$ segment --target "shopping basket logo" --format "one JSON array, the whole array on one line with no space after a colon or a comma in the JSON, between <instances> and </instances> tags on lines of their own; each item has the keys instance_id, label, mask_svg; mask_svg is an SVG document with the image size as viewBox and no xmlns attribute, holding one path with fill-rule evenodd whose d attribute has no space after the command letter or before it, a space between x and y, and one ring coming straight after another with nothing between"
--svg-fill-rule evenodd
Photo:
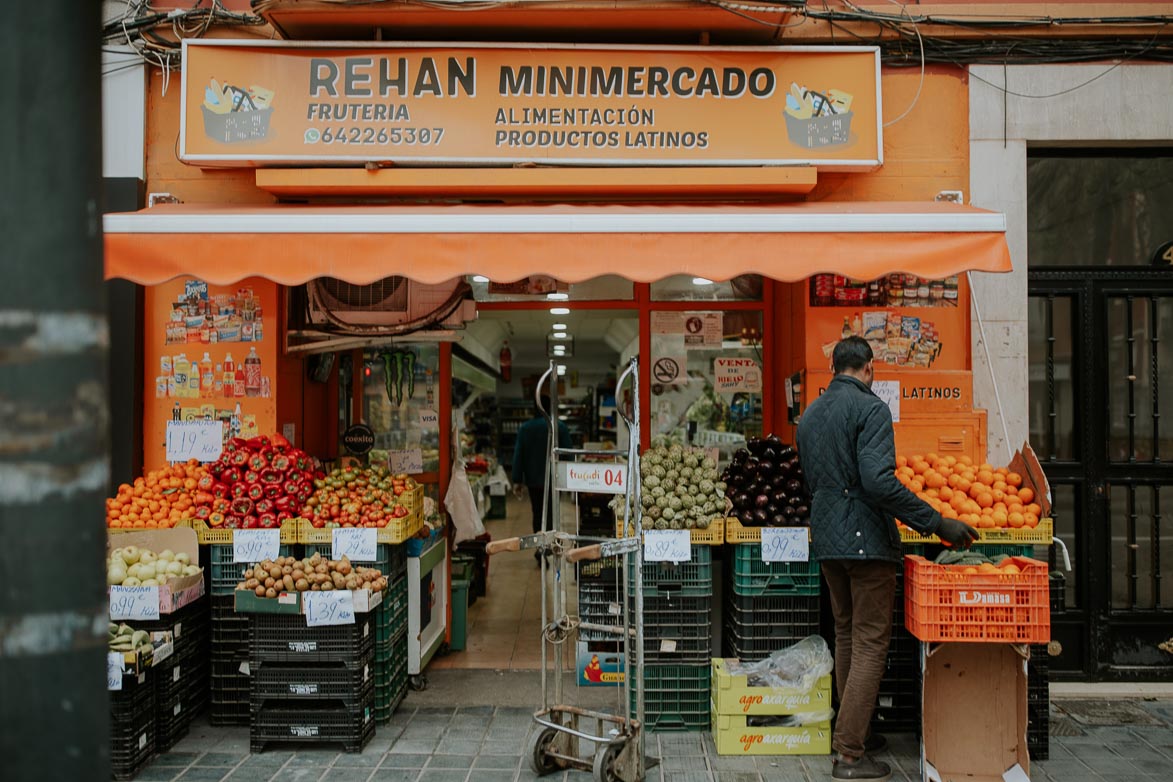
<instances>
[{"instance_id":1,"label":"shopping basket logo","mask_svg":"<svg viewBox=\"0 0 1173 782\"><path fill-rule=\"evenodd\" d=\"M205 88L204 99L201 108L204 121L205 135L214 141L229 144L263 140L268 136L273 109L271 105L274 95L272 90L256 85L245 88L228 84L221 85L214 77Z\"/></svg>"},{"instance_id":2,"label":"shopping basket logo","mask_svg":"<svg viewBox=\"0 0 1173 782\"><path fill-rule=\"evenodd\" d=\"M784 112L787 134L791 142L807 149L848 144L852 141L851 130L853 95L837 89L815 90L792 83L786 98L786 106Z\"/></svg>"},{"instance_id":3,"label":"shopping basket logo","mask_svg":"<svg viewBox=\"0 0 1173 782\"><path fill-rule=\"evenodd\" d=\"M959 592L959 603L962 605L1010 605L1012 602L1012 594L1009 592L971 591L964 590Z\"/></svg>"}]
</instances>

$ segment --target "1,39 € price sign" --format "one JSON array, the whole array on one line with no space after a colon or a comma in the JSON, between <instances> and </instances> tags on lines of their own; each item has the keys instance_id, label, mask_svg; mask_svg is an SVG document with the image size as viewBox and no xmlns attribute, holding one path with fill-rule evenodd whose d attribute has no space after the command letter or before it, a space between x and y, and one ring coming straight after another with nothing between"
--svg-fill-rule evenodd
<instances>
[{"instance_id":1,"label":"1,39 \u20ac price sign","mask_svg":"<svg viewBox=\"0 0 1173 782\"><path fill-rule=\"evenodd\" d=\"M313 592L309 591L302 593L304 604L307 627L355 624L355 611L353 599L353 593L349 589Z\"/></svg>"},{"instance_id":2,"label":"1,39 \u20ac price sign","mask_svg":"<svg viewBox=\"0 0 1173 782\"><path fill-rule=\"evenodd\" d=\"M763 527L761 531L762 535L762 561L768 563L793 562L809 562L809 542L808 529L804 527L780 528Z\"/></svg>"},{"instance_id":3,"label":"1,39 \u20ac price sign","mask_svg":"<svg viewBox=\"0 0 1173 782\"><path fill-rule=\"evenodd\" d=\"M561 467L565 490L594 493L610 493L621 494L627 491L628 478L626 466L618 463L563 463Z\"/></svg>"}]
</instances>

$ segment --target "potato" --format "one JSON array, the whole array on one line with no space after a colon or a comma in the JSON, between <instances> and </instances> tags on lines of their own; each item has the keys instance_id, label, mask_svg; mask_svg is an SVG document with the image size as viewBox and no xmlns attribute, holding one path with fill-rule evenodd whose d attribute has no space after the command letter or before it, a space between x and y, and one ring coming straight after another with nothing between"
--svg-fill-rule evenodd
<instances>
[{"instance_id":1,"label":"potato","mask_svg":"<svg viewBox=\"0 0 1173 782\"><path fill-rule=\"evenodd\" d=\"M293 570L291 575L292 575L295 581L301 580L305 578L305 574L304 570L299 567Z\"/></svg>"},{"instance_id":2,"label":"potato","mask_svg":"<svg viewBox=\"0 0 1173 782\"><path fill-rule=\"evenodd\" d=\"M266 589L270 589L274 587L275 583L275 579L271 577L267 577L263 583Z\"/></svg>"},{"instance_id":3,"label":"potato","mask_svg":"<svg viewBox=\"0 0 1173 782\"><path fill-rule=\"evenodd\" d=\"M325 582L320 585L320 591L333 591L334 588L332 582Z\"/></svg>"},{"instance_id":4,"label":"potato","mask_svg":"<svg viewBox=\"0 0 1173 782\"><path fill-rule=\"evenodd\" d=\"M295 582L291 575L287 574L283 576L282 582L284 587L286 591L293 591Z\"/></svg>"},{"instance_id":5,"label":"potato","mask_svg":"<svg viewBox=\"0 0 1173 782\"><path fill-rule=\"evenodd\" d=\"M274 579L279 579L283 575L282 568L276 565L273 565L268 572L270 576Z\"/></svg>"},{"instance_id":6,"label":"potato","mask_svg":"<svg viewBox=\"0 0 1173 782\"><path fill-rule=\"evenodd\" d=\"M310 583L303 577L295 580L295 589L299 592L303 592L310 588Z\"/></svg>"},{"instance_id":7,"label":"potato","mask_svg":"<svg viewBox=\"0 0 1173 782\"><path fill-rule=\"evenodd\" d=\"M290 575L293 571L293 567L290 565L284 565L282 568L282 575Z\"/></svg>"},{"instance_id":8,"label":"potato","mask_svg":"<svg viewBox=\"0 0 1173 782\"><path fill-rule=\"evenodd\" d=\"M265 596L268 598L276 598L278 594L276 590L272 588L266 590Z\"/></svg>"},{"instance_id":9,"label":"potato","mask_svg":"<svg viewBox=\"0 0 1173 782\"><path fill-rule=\"evenodd\" d=\"M263 585L259 585L254 589L254 593L259 597L266 597L266 589Z\"/></svg>"}]
</instances>

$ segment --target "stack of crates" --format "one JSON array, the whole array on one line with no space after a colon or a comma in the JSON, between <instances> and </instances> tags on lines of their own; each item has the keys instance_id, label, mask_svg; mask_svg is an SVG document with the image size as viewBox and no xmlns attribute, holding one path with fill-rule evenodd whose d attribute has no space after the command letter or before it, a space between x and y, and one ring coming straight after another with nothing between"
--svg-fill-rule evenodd
<instances>
[{"instance_id":1,"label":"stack of crates","mask_svg":"<svg viewBox=\"0 0 1173 782\"><path fill-rule=\"evenodd\" d=\"M121 690L110 691L110 739L112 774L114 780L130 780L137 776L155 754L154 683L152 677L153 672L149 668L138 674L123 674Z\"/></svg>"},{"instance_id":2,"label":"stack of crates","mask_svg":"<svg viewBox=\"0 0 1173 782\"><path fill-rule=\"evenodd\" d=\"M1029 754L1032 761L1041 761L1049 759L1049 716L1050 704L1048 647L1044 644L1035 644L1030 646L1030 659L1028 665L1028 719L1027 742Z\"/></svg>"},{"instance_id":3,"label":"stack of crates","mask_svg":"<svg viewBox=\"0 0 1173 782\"><path fill-rule=\"evenodd\" d=\"M356 613L354 624L310 628L301 614L250 613L250 740L252 752L261 752L271 742L340 743L347 752L360 752L375 732L374 654L376 633L374 612Z\"/></svg>"},{"instance_id":4,"label":"stack of crates","mask_svg":"<svg viewBox=\"0 0 1173 782\"><path fill-rule=\"evenodd\" d=\"M694 545L689 561L677 564L664 562L644 562L642 572L644 603L644 684L645 726L651 731L704 731L710 727L712 636L711 609L714 593L712 548L704 545ZM634 593L634 568L628 580L629 597ZM633 710L637 695L636 682L632 682L631 693Z\"/></svg>"},{"instance_id":5,"label":"stack of crates","mask_svg":"<svg viewBox=\"0 0 1173 782\"><path fill-rule=\"evenodd\" d=\"M714 744L719 755L826 755L830 753L832 733L830 720L832 679L829 674L818 678L808 690L776 687L757 676L739 672L734 666L736 661L728 659L713 659L711 702Z\"/></svg>"},{"instance_id":6,"label":"stack of crates","mask_svg":"<svg viewBox=\"0 0 1173 782\"><path fill-rule=\"evenodd\" d=\"M922 680L919 641L905 628L904 595L904 575L902 569L898 574L891 635L885 673L881 681L872 722L872 731L883 733L909 732L919 734L921 729ZM905 546L905 553L920 554L920 548Z\"/></svg>"},{"instance_id":7,"label":"stack of crates","mask_svg":"<svg viewBox=\"0 0 1173 782\"><path fill-rule=\"evenodd\" d=\"M725 629L725 654L746 661L760 660L809 636L818 634L820 627L821 595L820 569L817 562L767 563L762 561L762 547L759 541L729 545L731 564L726 594Z\"/></svg>"},{"instance_id":8,"label":"stack of crates","mask_svg":"<svg viewBox=\"0 0 1173 782\"><path fill-rule=\"evenodd\" d=\"M209 580L208 588L211 604L211 630L210 665L211 680L209 720L213 726L249 725L248 617L234 612L234 593L250 564L234 562L234 545L230 542L201 545L201 553ZM279 556L288 556L295 553L293 544L281 544Z\"/></svg>"},{"instance_id":9,"label":"stack of crates","mask_svg":"<svg viewBox=\"0 0 1173 782\"><path fill-rule=\"evenodd\" d=\"M188 733L194 716L207 704L208 679L209 611L208 600L200 599L173 613L162 615L160 619L133 623L134 628L154 633L163 632L170 633L174 651L163 660L156 659L150 678L153 683L155 752L166 752Z\"/></svg>"},{"instance_id":10,"label":"stack of crates","mask_svg":"<svg viewBox=\"0 0 1173 782\"><path fill-rule=\"evenodd\" d=\"M407 660L408 589L406 580L407 553L405 544L380 544L376 545L376 561L357 563L364 566L376 568L386 577L389 584L381 604L371 613L376 634L373 666L375 717L377 724L387 724L395 710L406 695L408 683ZM310 557L317 553L324 557L331 557L330 545L306 544L305 556Z\"/></svg>"}]
</instances>

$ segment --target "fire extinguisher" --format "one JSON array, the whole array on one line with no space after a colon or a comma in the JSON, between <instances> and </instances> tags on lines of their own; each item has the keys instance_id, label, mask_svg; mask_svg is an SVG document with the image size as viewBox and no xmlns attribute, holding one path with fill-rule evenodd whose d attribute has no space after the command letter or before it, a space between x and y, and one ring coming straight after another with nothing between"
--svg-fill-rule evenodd
<instances>
[{"instance_id":1,"label":"fire extinguisher","mask_svg":"<svg viewBox=\"0 0 1173 782\"><path fill-rule=\"evenodd\" d=\"M507 383L511 381L511 367L512 355L506 339L503 343L499 356L500 371L503 381Z\"/></svg>"}]
</instances>

